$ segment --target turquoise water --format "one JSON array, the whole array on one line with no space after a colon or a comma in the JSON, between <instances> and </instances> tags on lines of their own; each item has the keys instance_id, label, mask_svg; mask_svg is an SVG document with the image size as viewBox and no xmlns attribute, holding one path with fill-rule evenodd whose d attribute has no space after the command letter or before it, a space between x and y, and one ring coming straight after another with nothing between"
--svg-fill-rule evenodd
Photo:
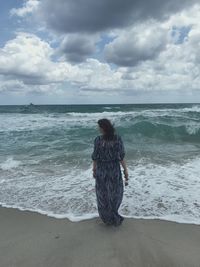
<instances>
[{"instance_id":1,"label":"turquoise water","mask_svg":"<svg viewBox=\"0 0 200 267\"><path fill-rule=\"evenodd\" d=\"M126 157L130 179L129 187L125 187L124 198L119 211L126 217L160 218L182 222L191 222L200 224L200 199L199 195L200 189L199 173L200 169L200 104L187 104L121 105L48 105L40 106L36 105L22 106L0 106L0 202L3 206L16 207L22 209L33 210L56 217L66 217L74 221L98 216L94 188L94 180L92 176L92 166L91 155L95 136L99 134L97 124L97 120L101 118L108 118L114 123L116 130L123 138L126 151Z\"/></svg>"}]
</instances>

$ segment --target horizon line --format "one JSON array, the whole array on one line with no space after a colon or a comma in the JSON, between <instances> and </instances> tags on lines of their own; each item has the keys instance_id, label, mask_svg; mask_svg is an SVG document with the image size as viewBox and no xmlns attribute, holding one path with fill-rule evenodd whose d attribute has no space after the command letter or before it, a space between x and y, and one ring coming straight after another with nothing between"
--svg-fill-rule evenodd
<instances>
[{"instance_id":1,"label":"horizon line","mask_svg":"<svg viewBox=\"0 0 200 267\"><path fill-rule=\"evenodd\" d=\"M147 104L154 105L158 105L165 104L163 105L172 104L200 104L200 102L145 102L147 103L143 102L145 103L94 103L78 104L77 103L71 104L52 104L35 104L31 103L27 104L0 104L0 106L24 106L31 105L31 104L35 106L42 106L53 105L51 106L60 105L149 105Z\"/></svg>"}]
</instances>

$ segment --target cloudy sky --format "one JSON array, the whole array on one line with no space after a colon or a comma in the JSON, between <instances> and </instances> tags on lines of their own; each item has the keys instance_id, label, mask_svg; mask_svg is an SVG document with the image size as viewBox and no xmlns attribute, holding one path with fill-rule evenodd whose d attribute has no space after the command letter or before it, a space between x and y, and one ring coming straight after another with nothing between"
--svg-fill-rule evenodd
<instances>
[{"instance_id":1,"label":"cloudy sky","mask_svg":"<svg viewBox=\"0 0 200 267\"><path fill-rule=\"evenodd\" d=\"M32 102L36 104L48 104L127 103L188 102L200 102L200 0L168 0L164 1L152 0L58 0L7 0L0 2L0 104L26 104Z\"/></svg>"}]
</instances>

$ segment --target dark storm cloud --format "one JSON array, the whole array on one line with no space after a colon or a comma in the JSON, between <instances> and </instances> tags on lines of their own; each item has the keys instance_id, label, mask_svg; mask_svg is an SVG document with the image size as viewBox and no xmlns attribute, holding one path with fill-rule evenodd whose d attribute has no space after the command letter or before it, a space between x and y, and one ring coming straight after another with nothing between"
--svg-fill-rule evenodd
<instances>
[{"instance_id":1,"label":"dark storm cloud","mask_svg":"<svg viewBox=\"0 0 200 267\"><path fill-rule=\"evenodd\" d=\"M164 1L158 0L59 0L55 1L49 0L41 0L40 13L42 15L48 26L57 31L66 33L75 32L96 32L114 28L120 28L139 21L143 21L150 18L161 19L167 18L170 14L178 11L199 1L200 0L168 0Z\"/></svg>"},{"instance_id":2,"label":"dark storm cloud","mask_svg":"<svg viewBox=\"0 0 200 267\"><path fill-rule=\"evenodd\" d=\"M76 34L70 34L64 39L60 47L59 52L63 54L64 54L65 58L72 63L77 63L82 62L89 56L93 53L95 52L95 38L89 37L91 36Z\"/></svg>"}]
</instances>

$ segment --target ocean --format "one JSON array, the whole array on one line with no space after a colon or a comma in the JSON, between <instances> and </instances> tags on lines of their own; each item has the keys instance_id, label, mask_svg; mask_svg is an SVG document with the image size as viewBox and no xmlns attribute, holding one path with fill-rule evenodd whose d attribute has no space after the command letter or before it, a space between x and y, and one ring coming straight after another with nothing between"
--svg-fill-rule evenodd
<instances>
[{"instance_id":1,"label":"ocean","mask_svg":"<svg viewBox=\"0 0 200 267\"><path fill-rule=\"evenodd\" d=\"M129 172L129 186L124 187L124 195L122 204L119 209L119 213L130 218L161 219L183 223L189 223L200 224L200 104L126 104L98 105L39 105L17 106L0 106L0 206L10 207L37 212L58 218L67 218L73 221L84 220L98 216L95 191L95 181L92 175L92 164L91 155L93 151L93 142L95 137L101 134L98 130L97 120L101 118L108 118L114 124L116 131L123 138L126 154L125 158Z\"/></svg>"}]
</instances>

